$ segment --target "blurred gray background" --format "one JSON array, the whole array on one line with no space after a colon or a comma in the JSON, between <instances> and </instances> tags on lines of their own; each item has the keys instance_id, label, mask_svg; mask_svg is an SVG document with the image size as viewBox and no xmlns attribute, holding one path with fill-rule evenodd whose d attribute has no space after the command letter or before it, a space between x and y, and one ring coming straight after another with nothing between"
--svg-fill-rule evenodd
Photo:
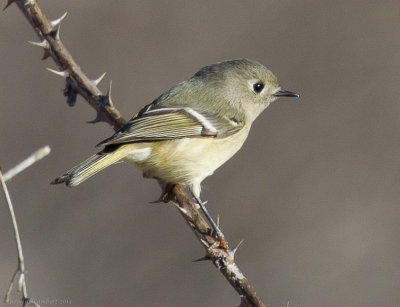
<instances>
[{"instance_id":1,"label":"blurred gray background","mask_svg":"<svg viewBox=\"0 0 400 307\"><path fill-rule=\"evenodd\" d=\"M100 87L106 92L111 77L113 82L113 100L124 116L129 117L168 88L189 77L202 66L226 59L245 57L262 62L276 74L283 88L297 92L302 96L299 100L281 99L269 107L256 122L243 149L204 183L202 196L214 216L220 215L223 230L232 246L245 239L237 254L237 261L257 291L270 306L322 306L400 306L400 300L400 159L400 1L133 1L77 0L71 1L40 1L41 8L53 19L68 11L68 15L61 28L61 38L89 77L96 78L105 71L107 75ZM68 107L62 95L63 80L45 71L45 67L55 67L51 60L39 61L43 51L25 42L37 39L21 12L13 5L0 16L0 165L5 171L43 145L50 144L52 154L8 183L19 222L28 273L28 291L32 297L43 301L42 306L61 304L64 300L74 306L236 306L239 302L238 296L210 263L191 263L205 253L173 205L147 205L160 194L155 181L145 180L133 166L115 165L75 189L48 185L51 180L95 152L94 145L113 133L106 124L89 125L84 122L94 118L95 112L80 98L75 108ZM16 253L11 224L5 201L0 200L0 292L4 294L16 265Z\"/></svg>"}]
</instances>

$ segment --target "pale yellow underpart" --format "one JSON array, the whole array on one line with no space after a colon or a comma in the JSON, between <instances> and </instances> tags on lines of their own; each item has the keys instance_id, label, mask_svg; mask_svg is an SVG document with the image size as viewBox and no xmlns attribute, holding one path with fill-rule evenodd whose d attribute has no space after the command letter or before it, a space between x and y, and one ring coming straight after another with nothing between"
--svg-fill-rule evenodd
<instances>
[{"instance_id":1,"label":"pale yellow underpart","mask_svg":"<svg viewBox=\"0 0 400 307\"><path fill-rule=\"evenodd\" d=\"M164 141L144 143L133 143L121 146L117 151L129 152L121 161L132 163L142 170L145 176L159 178L167 182L174 183L182 183L188 186L195 196L199 197L201 189L200 184L207 177L213 174L214 171L234 155L242 146L248 135L250 127L246 125L242 130L228 137L222 138L207 138L203 137L195 138L187 138Z\"/></svg>"}]
</instances>

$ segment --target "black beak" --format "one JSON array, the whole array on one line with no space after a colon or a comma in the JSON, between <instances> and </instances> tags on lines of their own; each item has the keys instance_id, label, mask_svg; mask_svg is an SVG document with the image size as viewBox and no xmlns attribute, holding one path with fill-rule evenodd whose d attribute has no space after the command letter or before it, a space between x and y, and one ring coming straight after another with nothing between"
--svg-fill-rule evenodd
<instances>
[{"instance_id":1,"label":"black beak","mask_svg":"<svg viewBox=\"0 0 400 307\"><path fill-rule=\"evenodd\" d=\"M273 95L273 96L278 97L294 97L299 98L299 95L293 92L285 90L280 90L274 94Z\"/></svg>"}]
</instances>

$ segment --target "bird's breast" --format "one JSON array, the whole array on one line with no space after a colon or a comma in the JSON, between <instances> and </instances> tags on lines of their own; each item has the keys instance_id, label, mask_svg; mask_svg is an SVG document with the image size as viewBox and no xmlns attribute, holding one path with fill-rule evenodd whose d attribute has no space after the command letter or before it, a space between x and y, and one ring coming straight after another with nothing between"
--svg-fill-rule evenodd
<instances>
[{"instance_id":1,"label":"bird's breast","mask_svg":"<svg viewBox=\"0 0 400 307\"><path fill-rule=\"evenodd\" d=\"M228 160L240 149L247 137L249 131L249 127L245 127L236 133L227 137L223 138L202 137L196 138L186 138L148 143L139 143L133 144L132 151L124 160L135 164L143 171L146 176L160 178L167 182L176 183L181 183L189 185L195 182L199 183L207 177L211 175L214 171Z\"/></svg>"}]
</instances>

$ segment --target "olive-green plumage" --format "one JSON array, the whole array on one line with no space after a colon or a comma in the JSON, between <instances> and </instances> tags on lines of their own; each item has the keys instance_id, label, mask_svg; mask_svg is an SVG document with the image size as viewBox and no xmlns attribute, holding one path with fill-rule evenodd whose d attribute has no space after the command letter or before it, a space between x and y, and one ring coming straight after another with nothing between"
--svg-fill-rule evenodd
<instances>
[{"instance_id":1,"label":"olive-green plumage","mask_svg":"<svg viewBox=\"0 0 400 307\"><path fill-rule=\"evenodd\" d=\"M100 152L53 181L53 183L65 183L70 186L76 186L104 168L119 161L130 162L139 167L146 176L158 178L170 183L180 183L188 185L195 197L200 197L200 183L238 151L246 139L252 123L256 118L269 104L280 96L297 97L294 93L280 89L276 77L266 68L257 62L246 59L239 59L218 63L202 68L189 80L179 83L146 106L121 129L112 136L99 144L106 147Z\"/></svg>"}]
</instances>

